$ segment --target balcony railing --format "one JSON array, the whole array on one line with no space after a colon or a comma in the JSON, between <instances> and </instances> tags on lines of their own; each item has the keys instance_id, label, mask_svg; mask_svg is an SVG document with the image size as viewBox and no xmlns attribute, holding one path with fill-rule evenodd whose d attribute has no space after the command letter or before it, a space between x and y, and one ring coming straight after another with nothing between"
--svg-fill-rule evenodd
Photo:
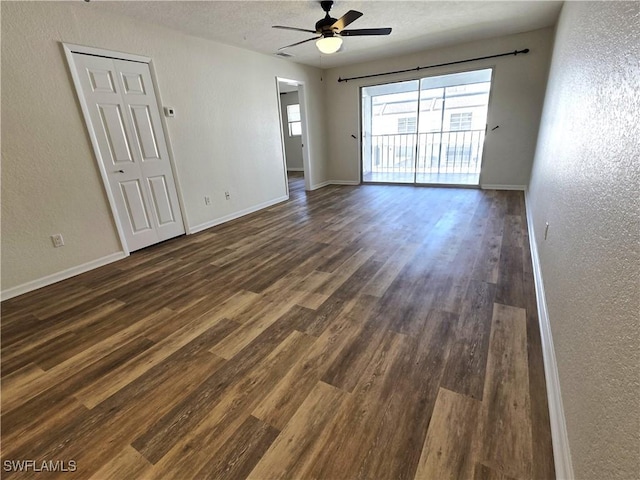
<instances>
[{"instance_id":1,"label":"balcony railing","mask_svg":"<svg viewBox=\"0 0 640 480\"><path fill-rule=\"evenodd\" d=\"M480 170L481 157L485 130L466 130L441 132L376 135L371 136L371 171L377 173L445 173L478 174Z\"/></svg>"}]
</instances>

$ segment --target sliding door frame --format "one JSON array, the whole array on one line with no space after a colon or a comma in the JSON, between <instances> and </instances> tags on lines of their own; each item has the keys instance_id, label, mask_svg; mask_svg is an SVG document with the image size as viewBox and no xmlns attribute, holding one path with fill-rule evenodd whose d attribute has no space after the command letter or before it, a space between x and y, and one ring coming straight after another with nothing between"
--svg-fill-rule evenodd
<instances>
[{"instance_id":1,"label":"sliding door frame","mask_svg":"<svg viewBox=\"0 0 640 480\"><path fill-rule=\"evenodd\" d=\"M358 121L359 141L358 164L360 184L369 185L395 185L433 187L468 188L473 189L480 189L485 155L485 148L493 95L496 65L492 64L490 65L477 66L473 68L449 70L440 72L425 76L417 76L413 73L395 81L387 82L375 82L363 84L358 87L358 106L359 110ZM477 185L457 184L419 183L415 182L417 172L414 171L414 182L372 182L364 180L363 169L363 151L364 141L362 91L365 88L412 81L419 81L418 100L418 118L419 116L419 108L421 80L426 78L472 72L491 69L491 75L489 95L487 106L487 115L480 166L479 180ZM416 143L416 156L415 163L417 161L418 137ZM419 120L416 119L417 124L415 129L419 129ZM415 134L419 137L419 131Z\"/></svg>"}]
</instances>

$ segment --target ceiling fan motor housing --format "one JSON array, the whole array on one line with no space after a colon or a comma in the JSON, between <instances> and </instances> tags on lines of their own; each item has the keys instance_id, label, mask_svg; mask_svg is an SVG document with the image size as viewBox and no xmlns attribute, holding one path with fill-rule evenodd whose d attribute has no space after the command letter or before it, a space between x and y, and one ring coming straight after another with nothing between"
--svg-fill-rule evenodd
<instances>
[{"instance_id":1,"label":"ceiling fan motor housing","mask_svg":"<svg viewBox=\"0 0 640 480\"><path fill-rule=\"evenodd\" d=\"M334 2L331 0L322 0L324 1L320 1L321 7L327 14L331 9Z\"/></svg>"},{"instance_id":2,"label":"ceiling fan motor housing","mask_svg":"<svg viewBox=\"0 0 640 480\"><path fill-rule=\"evenodd\" d=\"M331 28L333 24L338 20L333 18L331 18L327 13L327 16L316 23L315 27L317 33L325 35L325 36L329 34L331 35L334 33L334 29Z\"/></svg>"},{"instance_id":3,"label":"ceiling fan motor housing","mask_svg":"<svg viewBox=\"0 0 640 480\"><path fill-rule=\"evenodd\" d=\"M331 26L338 20L329 16L329 12L331 9L334 2L326 0L320 2L322 9L326 12L326 16L315 24L316 32L325 36L333 36L334 32L337 28L332 30Z\"/></svg>"}]
</instances>

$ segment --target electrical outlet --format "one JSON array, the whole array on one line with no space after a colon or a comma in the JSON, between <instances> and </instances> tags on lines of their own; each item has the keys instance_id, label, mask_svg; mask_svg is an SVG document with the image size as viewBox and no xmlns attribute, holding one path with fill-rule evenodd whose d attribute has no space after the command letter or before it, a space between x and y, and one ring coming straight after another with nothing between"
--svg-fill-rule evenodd
<instances>
[{"instance_id":1,"label":"electrical outlet","mask_svg":"<svg viewBox=\"0 0 640 480\"><path fill-rule=\"evenodd\" d=\"M211 203L211 197L209 196L204 196L204 201L205 205L210 205Z\"/></svg>"},{"instance_id":2,"label":"electrical outlet","mask_svg":"<svg viewBox=\"0 0 640 480\"><path fill-rule=\"evenodd\" d=\"M544 236L544 240L547 240L548 232L549 228L549 224L547 221L545 224Z\"/></svg>"},{"instance_id":3,"label":"electrical outlet","mask_svg":"<svg viewBox=\"0 0 640 480\"><path fill-rule=\"evenodd\" d=\"M225 191L225 196L226 200L230 200L230 193L229 191Z\"/></svg>"},{"instance_id":4,"label":"electrical outlet","mask_svg":"<svg viewBox=\"0 0 640 480\"><path fill-rule=\"evenodd\" d=\"M55 248L64 246L64 240L62 234L55 234L51 236L51 239Z\"/></svg>"}]
</instances>

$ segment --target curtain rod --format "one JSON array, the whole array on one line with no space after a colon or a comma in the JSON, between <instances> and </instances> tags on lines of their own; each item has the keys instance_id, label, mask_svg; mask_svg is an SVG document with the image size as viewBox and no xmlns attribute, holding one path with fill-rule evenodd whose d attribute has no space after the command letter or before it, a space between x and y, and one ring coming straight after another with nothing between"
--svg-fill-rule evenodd
<instances>
[{"instance_id":1,"label":"curtain rod","mask_svg":"<svg viewBox=\"0 0 640 480\"><path fill-rule=\"evenodd\" d=\"M522 50L517 50L510 52L462 60L426 66L407 69L388 72L367 75L345 78L338 77L338 82L348 82L349 80L353 80L367 78L403 73L438 67L458 64L506 56L522 54L527 54L530 50L526 48Z\"/></svg>"}]
</instances>

